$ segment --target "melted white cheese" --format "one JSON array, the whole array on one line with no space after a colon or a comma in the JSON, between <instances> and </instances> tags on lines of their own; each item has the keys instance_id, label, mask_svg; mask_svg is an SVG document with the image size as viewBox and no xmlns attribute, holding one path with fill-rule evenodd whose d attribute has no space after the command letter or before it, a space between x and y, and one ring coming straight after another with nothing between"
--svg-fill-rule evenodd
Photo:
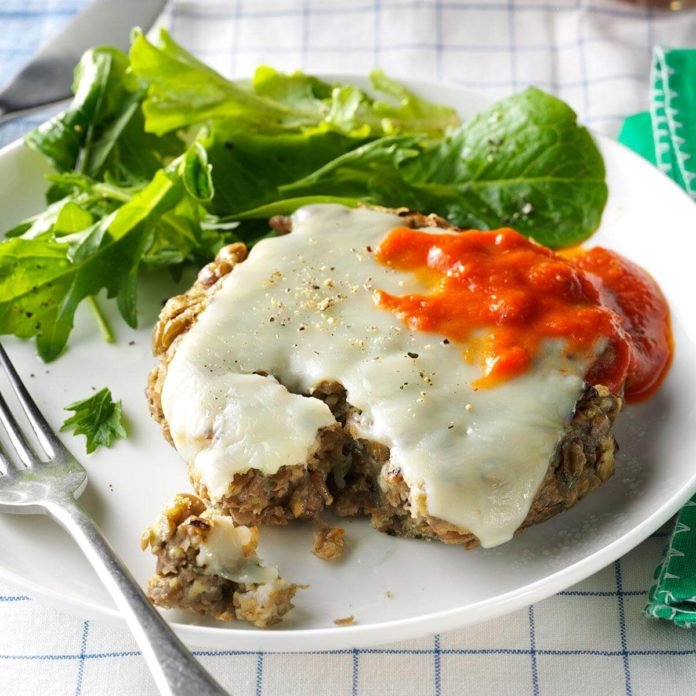
<instances>
[{"instance_id":1,"label":"melted white cheese","mask_svg":"<svg viewBox=\"0 0 696 696\"><path fill-rule=\"evenodd\" d=\"M173 436L179 452L189 461L193 461L211 495L217 499L225 493L233 473L256 469L266 475L272 475L285 465L305 464L308 452L307 444L315 440L318 429L336 423L329 409L323 402L291 393L273 378L255 374L223 373L204 364L189 364L190 372L178 383L175 400L186 402L184 408L173 408L168 419L172 433L183 433L182 437Z\"/></svg>"},{"instance_id":2,"label":"melted white cheese","mask_svg":"<svg viewBox=\"0 0 696 696\"><path fill-rule=\"evenodd\" d=\"M307 207L294 214L292 234L259 242L246 261L235 268L191 330L182 338L169 368L162 395L163 408L177 449L200 475L213 497L220 497L235 473L255 468L269 475L285 464L304 463L315 444L316 429L334 422L328 408L320 400L296 395L309 393L321 380L336 380L346 387L349 402L363 412L355 425L359 435L384 443L391 449L391 464L399 466L410 488L413 515L429 514L475 533L485 548L508 541L525 518L557 444L583 388L584 362L562 358L558 346L548 345L527 374L493 388L474 390L470 384L481 376L480 367L462 360L462 345L441 343L441 335L410 331L394 314L377 307L372 294L378 288L397 295L424 291L413 274L396 271L376 262L371 253L400 221L390 213L328 205ZM265 372L278 378L262 377L253 372Z\"/></svg>"},{"instance_id":3,"label":"melted white cheese","mask_svg":"<svg viewBox=\"0 0 696 696\"><path fill-rule=\"evenodd\" d=\"M212 524L205 541L200 547L196 560L199 566L205 567L207 574L219 575L234 582L261 584L275 580L278 576L278 569L274 566L263 566L259 559L250 547L252 540L252 531L246 527L236 527L231 518L215 515L208 519Z\"/></svg>"}]
</instances>

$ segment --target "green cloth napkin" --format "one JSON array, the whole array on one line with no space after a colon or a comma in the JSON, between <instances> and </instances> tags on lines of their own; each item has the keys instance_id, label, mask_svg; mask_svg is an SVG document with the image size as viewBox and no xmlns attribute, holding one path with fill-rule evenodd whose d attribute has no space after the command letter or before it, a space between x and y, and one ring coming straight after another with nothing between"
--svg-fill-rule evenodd
<instances>
[{"instance_id":1,"label":"green cloth napkin","mask_svg":"<svg viewBox=\"0 0 696 696\"><path fill-rule=\"evenodd\" d=\"M696 201L696 49L669 49L659 46L654 49L651 73L650 112L639 113L626 119L619 135L619 140L657 166L691 195ZM682 627L689 628L696 625L696 495L679 512L674 530L657 568L648 595L648 603L643 612L645 616L669 620Z\"/></svg>"},{"instance_id":2,"label":"green cloth napkin","mask_svg":"<svg viewBox=\"0 0 696 696\"><path fill-rule=\"evenodd\" d=\"M668 49L657 45L654 50L651 70L650 111L637 114L626 119L619 135L619 140L657 166L696 199L696 49Z\"/></svg>"}]
</instances>

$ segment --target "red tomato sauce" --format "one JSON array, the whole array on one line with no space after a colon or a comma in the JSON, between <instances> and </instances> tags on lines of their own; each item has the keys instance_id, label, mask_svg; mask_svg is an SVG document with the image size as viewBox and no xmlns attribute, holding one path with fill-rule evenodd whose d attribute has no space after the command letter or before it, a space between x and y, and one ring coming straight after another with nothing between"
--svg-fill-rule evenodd
<instances>
[{"instance_id":1,"label":"red tomato sauce","mask_svg":"<svg viewBox=\"0 0 696 696\"><path fill-rule=\"evenodd\" d=\"M561 339L565 353L593 362L585 377L591 384L602 384L619 393L625 382L627 398L638 400L653 392L668 369L671 346L668 306L654 281L640 268L606 250L596 249L568 261L510 229L491 231L468 231L462 234L431 233L400 227L391 231L375 251L376 260L392 268L415 273L431 291L397 296L380 289L375 292L376 304L400 317L413 330L434 332L465 345L464 358L481 362L482 376L473 386L488 387L527 372L544 341Z\"/></svg>"},{"instance_id":2,"label":"red tomato sauce","mask_svg":"<svg viewBox=\"0 0 696 696\"><path fill-rule=\"evenodd\" d=\"M631 351L625 390L626 399L630 402L638 402L650 397L659 387L669 370L673 352L673 346L668 305L658 285L647 272L634 263L613 252L600 247L595 247L575 257L573 263L594 278L603 304L611 308L621 319L622 326L631 338Z\"/></svg>"}]
</instances>

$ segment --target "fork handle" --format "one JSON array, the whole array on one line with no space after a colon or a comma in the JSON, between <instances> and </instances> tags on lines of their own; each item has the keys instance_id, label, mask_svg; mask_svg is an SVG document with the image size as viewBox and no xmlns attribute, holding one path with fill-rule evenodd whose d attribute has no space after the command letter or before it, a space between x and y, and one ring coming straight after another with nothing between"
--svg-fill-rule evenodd
<instances>
[{"instance_id":1,"label":"fork handle","mask_svg":"<svg viewBox=\"0 0 696 696\"><path fill-rule=\"evenodd\" d=\"M59 503L48 505L48 514L72 535L110 593L130 628L152 673L159 692L164 695L179 696L223 696L227 693L203 668L172 630L160 614L151 604L131 574L117 556L93 520L71 495Z\"/></svg>"}]
</instances>

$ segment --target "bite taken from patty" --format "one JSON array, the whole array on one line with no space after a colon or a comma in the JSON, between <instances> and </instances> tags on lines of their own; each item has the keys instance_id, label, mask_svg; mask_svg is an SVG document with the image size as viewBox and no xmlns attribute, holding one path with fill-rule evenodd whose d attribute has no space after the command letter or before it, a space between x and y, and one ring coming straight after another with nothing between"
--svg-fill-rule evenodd
<instances>
[{"instance_id":1,"label":"bite taken from patty","mask_svg":"<svg viewBox=\"0 0 696 696\"><path fill-rule=\"evenodd\" d=\"M148 597L155 604L164 608L176 608L192 610L199 614L223 621L246 621L259 627L266 627L277 623L293 606L291 601L298 587L280 577L276 568L263 563L256 554L258 536L257 529L234 525L231 519L206 509L204 502L192 494L178 494L167 506L152 526L143 533L140 544L144 551L148 546L157 559L156 571L148 583Z\"/></svg>"}]
</instances>

